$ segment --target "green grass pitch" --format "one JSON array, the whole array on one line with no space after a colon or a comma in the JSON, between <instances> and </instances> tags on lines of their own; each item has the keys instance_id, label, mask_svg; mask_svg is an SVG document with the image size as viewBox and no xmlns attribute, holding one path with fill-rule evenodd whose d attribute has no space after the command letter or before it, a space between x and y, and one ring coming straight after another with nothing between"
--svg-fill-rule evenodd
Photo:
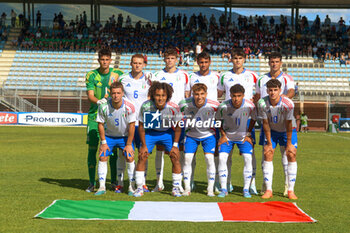
<instances>
[{"instance_id":1,"label":"green grass pitch","mask_svg":"<svg viewBox=\"0 0 350 233\"><path fill-rule=\"evenodd\" d=\"M32 217L57 199L85 200L90 199L108 200L157 201L239 202L244 201L259 202L263 201L260 197L254 196L250 199L244 199L241 194L243 181L242 174L243 160L235 150L233 158L232 181L236 190L224 199L207 197L204 192L206 188L206 172L202 149L197 156L197 168L195 174L197 189L190 197L175 198L170 195L171 181L170 160L165 158L165 178L166 191L161 193L147 193L141 198L128 197L126 193L116 194L109 190L106 195L97 197L84 191L88 184L88 176L86 163L87 151L85 128L10 127L2 126L0 130L0 179L1 183L0 200L0 232L348 232L350 223L349 199L350 187L349 179L350 151L350 134L337 134L315 133L299 134L298 165L298 174L296 186L297 202L298 206L320 222L313 224L242 223L231 223L227 222L215 223L165 222L130 221L81 221L36 219ZM282 196L284 186L280 154L277 153L274 160L275 169L274 178L274 201L290 201ZM155 184L154 154L150 156L147 184L152 189ZM258 167L257 174L257 189L261 188L262 176L260 165L261 159L261 147L257 146L256 150Z\"/></svg>"}]
</instances>

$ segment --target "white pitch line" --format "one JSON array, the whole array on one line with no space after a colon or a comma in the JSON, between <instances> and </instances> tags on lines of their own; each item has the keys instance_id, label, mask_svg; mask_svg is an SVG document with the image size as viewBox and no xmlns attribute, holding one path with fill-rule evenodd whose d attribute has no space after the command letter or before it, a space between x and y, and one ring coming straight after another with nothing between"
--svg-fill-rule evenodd
<instances>
[{"instance_id":1,"label":"white pitch line","mask_svg":"<svg viewBox=\"0 0 350 233\"><path fill-rule=\"evenodd\" d=\"M322 135L333 137L337 137L345 139L350 140L350 137L346 137L338 135L324 134Z\"/></svg>"}]
</instances>

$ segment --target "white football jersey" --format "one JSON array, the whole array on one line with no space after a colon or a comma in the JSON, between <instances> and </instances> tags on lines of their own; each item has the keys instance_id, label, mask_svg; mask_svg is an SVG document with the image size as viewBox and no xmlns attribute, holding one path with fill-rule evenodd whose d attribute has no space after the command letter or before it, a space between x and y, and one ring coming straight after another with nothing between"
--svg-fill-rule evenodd
<instances>
[{"instance_id":1,"label":"white football jersey","mask_svg":"<svg viewBox=\"0 0 350 233\"><path fill-rule=\"evenodd\" d=\"M286 132L286 120L293 120L294 116L293 117L294 107L293 101L286 97L280 97L280 100L276 106L272 106L270 103L269 98L268 96L263 98L258 101L259 117L263 119L268 119L269 124L271 130L279 132Z\"/></svg>"},{"instance_id":2,"label":"white football jersey","mask_svg":"<svg viewBox=\"0 0 350 233\"><path fill-rule=\"evenodd\" d=\"M134 124L138 125L138 119L139 113L141 106L148 98L148 91L151 84L152 74L153 73L144 73L142 77L138 79L134 79L131 74L132 73L126 73L121 76L120 75L119 81L123 84L125 96L134 103L135 107L136 119L136 123Z\"/></svg>"},{"instance_id":3,"label":"white football jersey","mask_svg":"<svg viewBox=\"0 0 350 233\"><path fill-rule=\"evenodd\" d=\"M99 106L97 115L96 122L103 123L105 124L105 135L112 137L124 137L128 136L129 123L136 121L136 117L134 104L125 98L123 98L123 103L119 109L115 109L112 105L112 101L110 98L107 103Z\"/></svg>"},{"instance_id":4,"label":"white football jersey","mask_svg":"<svg viewBox=\"0 0 350 233\"><path fill-rule=\"evenodd\" d=\"M281 83L281 94L282 94L286 95L289 89L295 89L295 86L293 78L289 75L285 73L281 72L281 73L276 79L280 81ZM268 96L266 84L271 78L271 77L270 73L267 73L260 77L256 83L256 93L260 94L260 98L264 98L264 97Z\"/></svg>"},{"instance_id":5,"label":"white football jersey","mask_svg":"<svg viewBox=\"0 0 350 233\"><path fill-rule=\"evenodd\" d=\"M232 99L222 102L219 106L215 117L219 120L223 120L223 128L225 132L228 139L232 141L242 142L246 136L249 127L247 123L249 119L256 120L256 112L255 105L251 101L247 99L243 99L242 105L237 109L232 105Z\"/></svg>"},{"instance_id":6,"label":"white football jersey","mask_svg":"<svg viewBox=\"0 0 350 233\"><path fill-rule=\"evenodd\" d=\"M207 98L211 100L217 101L217 90L218 82L220 78L220 75L216 72L210 71L208 75L202 76L199 71L197 72L191 73L189 76L189 84L187 87L186 91L190 91L193 86L197 83L202 83L206 85L207 87L207 94L208 92Z\"/></svg>"},{"instance_id":7,"label":"white football jersey","mask_svg":"<svg viewBox=\"0 0 350 233\"><path fill-rule=\"evenodd\" d=\"M203 127L195 127L197 126L185 128L186 136L197 138L205 138L214 135L216 131L214 127L212 127L215 123L215 114L219 105L219 102L207 99L204 105L200 109L195 105L194 98L190 97L180 102L179 105L180 110L184 117L184 121L193 121L195 122L200 121L205 122L209 122L209 125L203 125Z\"/></svg>"},{"instance_id":8,"label":"white football jersey","mask_svg":"<svg viewBox=\"0 0 350 233\"><path fill-rule=\"evenodd\" d=\"M255 72L245 69L244 69L242 73L238 74L234 73L232 68L230 71L225 72L221 75L220 80L218 86L218 90L223 91L225 91L225 100L227 100L231 99L230 96L230 88L235 85L239 84L243 86L245 90L244 97L246 99L252 99L253 97L253 92L258 76Z\"/></svg>"},{"instance_id":9,"label":"white football jersey","mask_svg":"<svg viewBox=\"0 0 350 233\"><path fill-rule=\"evenodd\" d=\"M154 128L154 130L159 131L165 131L173 127L174 126L169 124L170 121L175 122L177 122L182 119L182 114L180 113L178 105L172 102L167 102L165 106L162 110L158 110L155 104L152 100L148 100L142 104L140 111L139 117L139 121L143 123L145 128L145 123L153 123L152 120L159 119L160 124L160 128ZM150 121L148 122L144 122L146 121L145 117L145 113L149 115L150 117L150 114L152 115L151 119L147 119ZM157 113L160 115L158 116L154 115L156 114L151 114L152 113ZM154 122L155 125L159 122ZM165 124L162 122L166 120Z\"/></svg>"},{"instance_id":10,"label":"white football jersey","mask_svg":"<svg viewBox=\"0 0 350 233\"><path fill-rule=\"evenodd\" d=\"M185 92L188 88L189 83L188 76L187 72L177 69L175 72L171 73L166 72L165 69L164 69L154 73L154 77L153 75L151 82L152 81L164 82L167 83L173 87L174 92L172 96L171 101L175 103L179 103L181 100L185 99Z\"/></svg>"}]
</instances>

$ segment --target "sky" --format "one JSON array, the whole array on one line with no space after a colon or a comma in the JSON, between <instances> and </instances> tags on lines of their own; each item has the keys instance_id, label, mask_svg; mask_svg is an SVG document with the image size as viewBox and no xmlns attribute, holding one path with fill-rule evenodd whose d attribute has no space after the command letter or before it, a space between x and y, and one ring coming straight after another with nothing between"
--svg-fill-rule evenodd
<instances>
[{"instance_id":1,"label":"sky","mask_svg":"<svg viewBox=\"0 0 350 233\"><path fill-rule=\"evenodd\" d=\"M341 16L345 20L347 25L349 25L350 23L350 10L348 9L338 9L340 10L332 9L300 9L299 11L299 15L305 16L310 20L314 20L318 14L321 19L321 21L323 21L327 14L328 14L332 22L338 22ZM261 9L249 8L251 9L245 8L232 8L232 11L246 16L259 14L257 15L281 15L279 14L287 15L291 16L291 10L289 9ZM225 10L222 8L216 8L223 11Z\"/></svg>"}]
</instances>

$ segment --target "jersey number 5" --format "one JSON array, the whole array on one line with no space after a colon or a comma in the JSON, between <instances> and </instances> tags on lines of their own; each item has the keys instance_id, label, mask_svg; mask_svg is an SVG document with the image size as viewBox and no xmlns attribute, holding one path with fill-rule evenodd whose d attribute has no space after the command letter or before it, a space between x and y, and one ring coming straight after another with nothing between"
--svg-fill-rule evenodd
<instances>
[{"instance_id":1,"label":"jersey number 5","mask_svg":"<svg viewBox=\"0 0 350 233\"><path fill-rule=\"evenodd\" d=\"M119 126L119 119L117 119L119 118L115 119L115 126Z\"/></svg>"}]
</instances>

